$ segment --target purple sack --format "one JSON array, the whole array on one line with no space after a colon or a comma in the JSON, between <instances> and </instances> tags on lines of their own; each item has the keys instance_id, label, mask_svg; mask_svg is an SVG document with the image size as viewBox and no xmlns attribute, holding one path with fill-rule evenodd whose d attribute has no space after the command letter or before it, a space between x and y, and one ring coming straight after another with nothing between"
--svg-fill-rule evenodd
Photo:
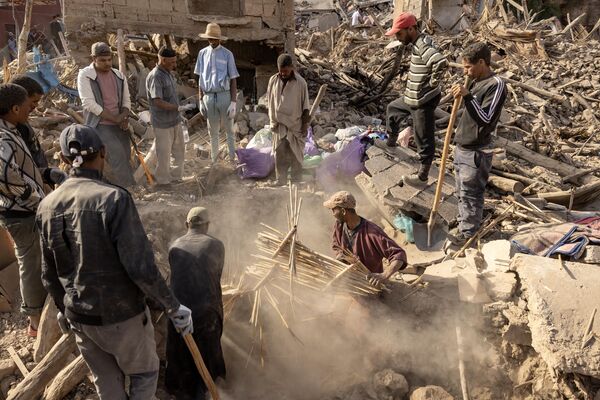
<instances>
[{"instance_id":1,"label":"purple sack","mask_svg":"<svg viewBox=\"0 0 600 400\"><path fill-rule=\"evenodd\" d=\"M237 157L241 168L238 168L238 173L242 179L257 178L264 178L270 175L275 166L275 159L272 153L272 147L257 149L256 148L246 149L241 148L236 150Z\"/></svg>"},{"instance_id":2,"label":"purple sack","mask_svg":"<svg viewBox=\"0 0 600 400\"><path fill-rule=\"evenodd\" d=\"M314 140L313 132L312 127L308 127L308 133L303 153L304 155L313 156L319 155L321 154Z\"/></svg>"},{"instance_id":3,"label":"purple sack","mask_svg":"<svg viewBox=\"0 0 600 400\"><path fill-rule=\"evenodd\" d=\"M365 144L361 142L361 137L356 137L340 151L332 154L324 159L318 168L316 172L317 179L322 187L331 188L336 186L336 182L340 180L353 178L363 171L364 168L363 159L365 151Z\"/></svg>"}]
</instances>

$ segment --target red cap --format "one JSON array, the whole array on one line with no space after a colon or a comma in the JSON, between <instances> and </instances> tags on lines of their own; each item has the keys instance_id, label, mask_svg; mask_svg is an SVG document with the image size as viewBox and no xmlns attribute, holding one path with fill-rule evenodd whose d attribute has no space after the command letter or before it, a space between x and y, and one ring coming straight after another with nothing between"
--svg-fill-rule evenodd
<instances>
[{"instance_id":1,"label":"red cap","mask_svg":"<svg viewBox=\"0 0 600 400\"><path fill-rule=\"evenodd\" d=\"M385 36L393 36L402 29L406 29L412 26L417 26L417 19L412 13L408 12L401 12L394 20L393 25L391 29L386 32Z\"/></svg>"}]
</instances>

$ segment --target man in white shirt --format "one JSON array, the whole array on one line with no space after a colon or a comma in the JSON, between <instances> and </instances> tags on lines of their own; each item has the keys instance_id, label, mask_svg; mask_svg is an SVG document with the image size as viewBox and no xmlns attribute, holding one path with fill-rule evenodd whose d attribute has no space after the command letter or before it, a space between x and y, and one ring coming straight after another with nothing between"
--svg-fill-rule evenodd
<instances>
[{"instance_id":1,"label":"man in white shirt","mask_svg":"<svg viewBox=\"0 0 600 400\"><path fill-rule=\"evenodd\" d=\"M226 129L227 142L231 163L235 158L235 143L233 133L233 120L236 113L237 79L239 75L235 63L233 53L221 45L221 41L227 40L222 36L220 26L215 23L208 23L205 34L199 34L201 38L208 39L210 45L199 51L194 73L199 76L199 109L202 115L207 118L209 132L211 137L211 157L213 164L217 161L219 150L219 134L221 129Z\"/></svg>"}]
</instances>

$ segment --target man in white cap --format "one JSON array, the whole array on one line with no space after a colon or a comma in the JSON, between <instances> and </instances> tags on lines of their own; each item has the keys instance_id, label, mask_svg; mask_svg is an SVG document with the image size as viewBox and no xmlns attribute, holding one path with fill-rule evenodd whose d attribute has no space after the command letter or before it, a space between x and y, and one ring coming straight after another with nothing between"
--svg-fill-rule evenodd
<instances>
[{"instance_id":1,"label":"man in white cap","mask_svg":"<svg viewBox=\"0 0 600 400\"><path fill-rule=\"evenodd\" d=\"M223 269L225 252L223 242L207 234L209 225L208 211L202 207L194 207L189 211L186 221L187 233L172 244L169 250L169 261L171 269L171 288L174 294L192 310L194 326L194 338L198 345L205 364L213 379L225 378L226 370L221 344L221 338L223 327L223 310L221 286L220 282ZM166 389L179 400L204 399L207 389L196 368L193 359L187 349L185 343L173 328L169 327L167 339L167 366L165 376Z\"/></svg>"},{"instance_id":2,"label":"man in white cap","mask_svg":"<svg viewBox=\"0 0 600 400\"><path fill-rule=\"evenodd\" d=\"M221 33L221 27L215 23L208 23L205 33L198 35L202 38L208 39L209 45L199 51L194 73L199 76L199 109L201 114L207 118L209 132L211 139L211 159L214 164L217 160L219 149L219 132L224 129L226 133L230 161L233 162L235 158L235 143L233 133L233 120L236 114L237 80L239 74L235 64L235 60L232 52L221 45L221 41L228 40Z\"/></svg>"},{"instance_id":3,"label":"man in white cap","mask_svg":"<svg viewBox=\"0 0 600 400\"><path fill-rule=\"evenodd\" d=\"M36 222L40 232L42 247L42 281L59 310L58 322L64 332L71 328L75 335L78 347L93 376L100 400L153 399L156 391L159 370L154 331L145 299L150 298L160 305L181 334L191 334L193 330L191 311L176 299L156 266L153 253L131 195L124 189L101 180L107 151L95 129L84 125L70 125L60 134L61 159L72 167L70 178L41 202L37 211ZM129 393L126 392L125 377L130 378Z\"/></svg>"},{"instance_id":4,"label":"man in white cap","mask_svg":"<svg viewBox=\"0 0 600 400\"><path fill-rule=\"evenodd\" d=\"M371 272L368 277L373 284L377 284L388 279L396 272L407 267L407 259L405 251L384 232L382 228L360 216L356 212L356 201L353 195L346 191L341 191L332 195L328 200L323 203L324 207L331 209L336 221L334 230L332 247L338 259L353 262L351 254L362 262ZM389 261L385 268L382 262L384 258Z\"/></svg>"},{"instance_id":5,"label":"man in white cap","mask_svg":"<svg viewBox=\"0 0 600 400\"><path fill-rule=\"evenodd\" d=\"M126 78L119 70L112 68L112 52L108 43L99 42L92 44L91 51L92 63L78 72L77 85L84 112L85 124L95 128L107 150L107 163L109 168L106 178L114 184L124 187L128 187L135 184L133 173L130 163L131 148L128 127L128 122L131 103L128 85Z\"/></svg>"}]
</instances>

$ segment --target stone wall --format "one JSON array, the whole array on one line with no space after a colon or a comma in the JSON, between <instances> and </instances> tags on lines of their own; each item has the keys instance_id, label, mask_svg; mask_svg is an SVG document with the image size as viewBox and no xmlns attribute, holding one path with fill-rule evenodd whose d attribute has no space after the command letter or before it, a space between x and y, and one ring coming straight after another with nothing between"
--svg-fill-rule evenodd
<instances>
[{"instance_id":1,"label":"stone wall","mask_svg":"<svg viewBox=\"0 0 600 400\"><path fill-rule=\"evenodd\" d=\"M169 33L180 37L194 38L205 29L207 23L216 22L220 24L224 34L232 40L243 41L264 41L268 44L281 45L285 42L284 27L286 22L284 8L286 3L294 0L285 0L281 3L275 0L207 0L65 0L65 22L68 30L73 32L92 29L108 32L115 32L119 27L130 33ZM229 16L213 15L230 8ZM223 7L223 2L231 3L231 7ZM211 5L216 12L211 13ZM200 15L199 10L207 10Z\"/></svg>"}]
</instances>

